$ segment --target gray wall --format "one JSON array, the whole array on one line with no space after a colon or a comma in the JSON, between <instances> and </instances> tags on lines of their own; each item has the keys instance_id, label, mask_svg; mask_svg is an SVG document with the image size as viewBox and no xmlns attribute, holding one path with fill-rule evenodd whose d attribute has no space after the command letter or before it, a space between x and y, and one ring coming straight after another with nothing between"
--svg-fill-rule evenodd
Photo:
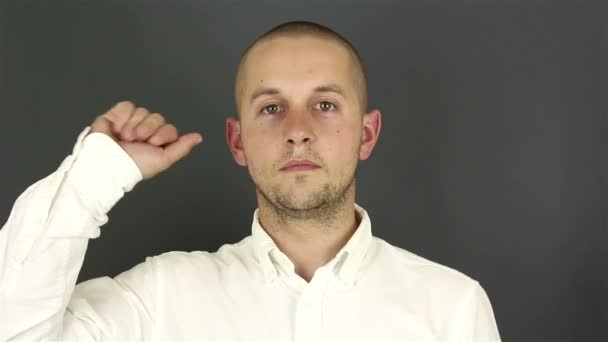
<instances>
[{"instance_id":1,"label":"gray wall","mask_svg":"<svg viewBox=\"0 0 608 342\"><path fill-rule=\"evenodd\" d=\"M144 257L172 250L216 250L221 244L236 242L249 233L255 197L247 172L233 162L224 139L224 119L233 114L232 83L239 54L258 34L283 21L298 19L319 21L346 35L360 50L369 70L371 106L382 109L385 123L375 154L359 167L358 202L369 210L375 234L398 246L457 269L480 281L491 299L504 341L608 341L608 278L607 175L608 5L600 1L394 1L305 1L294 3L267 0L254 5L246 1L2 1L0 5L0 98L2 165L0 184L0 222L5 223L15 198L30 184L54 171L70 151L80 130L119 99L128 99L164 114L184 131L203 130L207 141L167 173L139 185L114 208L100 238L91 242L80 280L119 273L142 261Z\"/></svg>"}]
</instances>

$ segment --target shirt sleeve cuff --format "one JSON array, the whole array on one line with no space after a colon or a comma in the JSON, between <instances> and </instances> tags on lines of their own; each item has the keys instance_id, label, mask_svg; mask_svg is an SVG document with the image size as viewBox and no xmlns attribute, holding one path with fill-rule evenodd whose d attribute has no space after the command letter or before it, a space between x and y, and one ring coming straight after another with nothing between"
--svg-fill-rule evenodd
<instances>
[{"instance_id":1,"label":"shirt sleeve cuff","mask_svg":"<svg viewBox=\"0 0 608 342\"><path fill-rule=\"evenodd\" d=\"M83 204L91 210L96 217L102 217L123 197L124 193L131 191L137 183L143 179L143 175L134 161L123 148L107 135L97 132L86 134L91 127L87 127L80 135L74 149L74 157L66 180L76 189L84 203Z\"/></svg>"}]
</instances>

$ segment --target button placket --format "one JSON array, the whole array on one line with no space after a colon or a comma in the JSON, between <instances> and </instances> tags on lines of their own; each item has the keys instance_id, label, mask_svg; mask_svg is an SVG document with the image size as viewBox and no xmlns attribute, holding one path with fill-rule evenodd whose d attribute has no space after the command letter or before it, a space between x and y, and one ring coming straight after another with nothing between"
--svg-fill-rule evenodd
<instances>
[{"instance_id":1,"label":"button placket","mask_svg":"<svg viewBox=\"0 0 608 342\"><path fill-rule=\"evenodd\" d=\"M295 338L295 342L314 341L320 341L321 337L322 319L322 298L327 286L329 271L328 267L322 269L318 269L310 283L307 284L299 298L296 308L296 315Z\"/></svg>"}]
</instances>

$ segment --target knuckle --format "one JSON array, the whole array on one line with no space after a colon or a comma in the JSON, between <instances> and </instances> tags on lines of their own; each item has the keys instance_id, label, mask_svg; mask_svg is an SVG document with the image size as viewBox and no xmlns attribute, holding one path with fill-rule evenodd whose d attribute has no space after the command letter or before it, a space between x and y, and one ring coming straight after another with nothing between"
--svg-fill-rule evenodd
<instances>
[{"instance_id":1,"label":"knuckle","mask_svg":"<svg viewBox=\"0 0 608 342\"><path fill-rule=\"evenodd\" d=\"M161 115L156 114L152 114L145 118L137 128L138 130L143 132L151 130L155 128L157 128L163 125L164 121L164 120Z\"/></svg>"},{"instance_id":2,"label":"knuckle","mask_svg":"<svg viewBox=\"0 0 608 342\"><path fill-rule=\"evenodd\" d=\"M158 124L161 125L165 123L165 118L159 113L153 113L151 114L149 119L153 121L153 122Z\"/></svg>"},{"instance_id":3,"label":"knuckle","mask_svg":"<svg viewBox=\"0 0 608 342\"><path fill-rule=\"evenodd\" d=\"M162 128L162 131L164 135L174 135L176 131L176 127L171 124L164 124Z\"/></svg>"},{"instance_id":4,"label":"knuckle","mask_svg":"<svg viewBox=\"0 0 608 342\"><path fill-rule=\"evenodd\" d=\"M114 108L112 108L111 112L115 112L116 114L120 114L124 115L129 114L134 110L135 106L131 101L122 101L117 104Z\"/></svg>"},{"instance_id":5,"label":"knuckle","mask_svg":"<svg viewBox=\"0 0 608 342\"><path fill-rule=\"evenodd\" d=\"M147 108L143 107L139 107L136 109L136 113L140 116L147 115L149 114L149 110Z\"/></svg>"},{"instance_id":6,"label":"knuckle","mask_svg":"<svg viewBox=\"0 0 608 342\"><path fill-rule=\"evenodd\" d=\"M138 126L142 121L142 117L143 119L146 115L143 108L136 108L134 113L133 114L128 120L126 125L124 125L130 129L136 128L134 127Z\"/></svg>"},{"instance_id":7,"label":"knuckle","mask_svg":"<svg viewBox=\"0 0 608 342\"><path fill-rule=\"evenodd\" d=\"M138 126L135 128L136 133L145 133L149 131L150 130L150 126L146 125L147 124L143 124Z\"/></svg>"},{"instance_id":8,"label":"knuckle","mask_svg":"<svg viewBox=\"0 0 608 342\"><path fill-rule=\"evenodd\" d=\"M134 105L132 101L128 100L122 100L124 101L120 101L116 104L119 105L128 106L132 106Z\"/></svg>"}]
</instances>

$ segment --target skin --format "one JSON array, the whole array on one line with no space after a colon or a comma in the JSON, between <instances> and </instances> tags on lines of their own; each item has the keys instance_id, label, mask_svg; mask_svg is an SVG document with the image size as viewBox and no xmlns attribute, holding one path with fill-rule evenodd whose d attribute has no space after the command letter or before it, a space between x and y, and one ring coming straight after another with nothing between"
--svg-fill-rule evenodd
<instances>
[{"instance_id":1,"label":"skin","mask_svg":"<svg viewBox=\"0 0 608 342\"><path fill-rule=\"evenodd\" d=\"M309 282L316 269L331 260L352 235L359 223L354 210L355 194L355 171L359 160L365 160L370 156L379 136L381 125L381 114L379 109L364 113L354 77L352 57L343 46L331 40L307 36L297 37L278 37L261 41L253 47L243 65L243 82L239 97L240 119L228 118L226 124L226 138L237 165L246 166L256 186L260 223L279 247L294 263L296 273ZM319 165L316 169L287 172L281 169L288 161L306 159Z\"/></svg>"},{"instance_id":2,"label":"skin","mask_svg":"<svg viewBox=\"0 0 608 342\"><path fill-rule=\"evenodd\" d=\"M134 161L142 173L143 179L148 179L167 169L190 153L193 147L201 143L203 138L200 133L189 133L180 136L176 127L166 122L165 118L159 113L151 113L147 108L137 107L130 101L123 101L118 103L105 113L97 117L91 125L89 134L98 133L105 134L119 144L129 155Z\"/></svg>"},{"instance_id":3,"label":"skin","mask_svg":"<svg viewBox=\"0 0 608 342\"><path fill-rule=\"evenodd\" d=\"M256 186L260 223L279 247L295 265L295 272L307 281L311 280L316 269L329 262L351 237L359 223L354 207L355 195L355 173L358 161L367 159L371 154L379 136L381 125L381 114L379 110L364 112L351 56L343 46L331 40L307 36L299 37L278 37L261 41L252 48L243 65L242 90L239 96L240 119L228 118L226 122L226 139L237 164L247 168ZM134 161L142 173L144 179L149 179L166 170L190 153L193 147L202 142L202 135L198 133L179 134L175 126L167 122L162 114L151 112L128 101L122 101L94 120L90 133L103 133L118 143ZM281 169L288 161L307 159L318 165L315 169L287 171ZM253 94L262 94L253 101Z\"/></svg>"}]
</instances>

